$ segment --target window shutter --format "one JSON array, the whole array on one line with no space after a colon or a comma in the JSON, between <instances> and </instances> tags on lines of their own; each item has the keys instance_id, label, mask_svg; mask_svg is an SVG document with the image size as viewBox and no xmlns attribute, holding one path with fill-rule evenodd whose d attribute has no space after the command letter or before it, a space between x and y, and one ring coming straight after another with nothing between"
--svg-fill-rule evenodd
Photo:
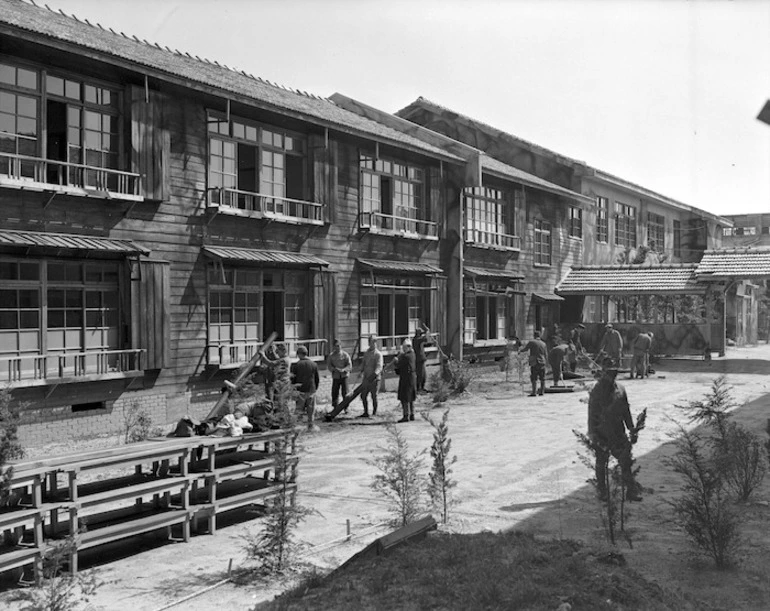
<instances>
[{"instance_id":1,"label":"window shutter","mask_svg":"<svg viewBox=\"0 0 770 611\"><path fill-rule=\"evenodd\" d=\"M434 167L429 167L429 195L430 207L429 211L430 215L430 220L438 223L438 238L445 238L445 218L442 194L443 192L443 183L440 168Z\"/></svg>"},{"instance_id":2,"label":"window shutter","mask_svg":"<svg viewBox=\"0 0 770 611\"><path fill-rule=\"evenodd\" d=\"M430 303L430 328L432 332L439 334L439 344L442 346L448 346L449 339L446 334L446 319L444 314L446 310L446 277L440 276L432 276L431 280Z\"/></svg>"},{"instance_id":3,"label":"window shutter","mask_svg":"<svg viewBox=\"0 0 770 611\"><path fill-rule=\"evenodd\" d=\"M336 333L336 286L333 272L325 270L319 270L313 273L313 338L318 339L324 339L328 342L324 348L325 355L329 353L331 345Z\"/></svg>"},{"instance_id":4,"label":"window shutter","mask_svg":"<svg viewBox=\"0 0 770 611\"><path fill-rule=\"evenodd\" d=\"M309 139L309 148L312 156L313 180L313 200L323 205L323 218L325 222L330 223L334 220L338 179L336 157L337 159L337 143L331 140L326 141L325 136L313 134Z\"/></svg>"},{"instance_id":5,"label":"window shutter","mask_svg":"<svg viewBox=\"0 0 770 611\"><path fill-rule=\"evenodd\" d=\"M141 175L142 195L149 200L160 201L168 201L169 195L170 134L164 119L165 98L159 92L150 91L147 100L145 88L136 86L130 86L131 148L132 171Z\"/></svg>"},{"instance_id":6,"label":"window shutter","mask_svg":"<svg viewBox=\"0 0 770 611\"><path fill-rule=\"evenodd\" d=\"M132 343L133 348L143 349L142 360L143 369L160 369L169 365L170 321L168 306L170 289L169 274L170 265L167 261L142 260L135 263L138 267L138 274L134 274L135 279L131 283Z\"/></svg>"}]
</instances>

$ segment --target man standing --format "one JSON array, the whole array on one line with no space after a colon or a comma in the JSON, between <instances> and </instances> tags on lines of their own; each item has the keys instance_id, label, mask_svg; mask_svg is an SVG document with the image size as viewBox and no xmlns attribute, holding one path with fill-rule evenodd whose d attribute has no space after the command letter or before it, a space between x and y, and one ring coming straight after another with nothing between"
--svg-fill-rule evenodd
<instances>
[{"instance_id":1,"label":"man standing","mask_svg":"<svg viewBox=\"0 0 770 611\"><path fill-rule=\"evenodd\" d=\"M377 340L376 336L372 335L369 338L369 346L363 356L362 363L362 383L361 399L363 406L363 413L360 417L369 418L367 397L371 394L372 404L372 415L376 415L378 406L377 394L381 379L384 362L382 353L378 349Z\"/></svg>"},{"instance_id":2,"label":"man standing","mask_svg":"<svg viewBox=\"0 0 770 611\"><path fill-rule=\"evenodd\" d=\"M320 381L318 368L315 362L308 358L308 349L304 346L299 346L296 352L299 360L291 365L291 376L292 382L297 390L299 395L296 401L297 411L305 411L307 415L307 431L312 432L320 430L314 423L315 401L315 396Z\"/></svg>"},{"instance_id":3,"label":"man standing","mask_svg":"<svg viewBox=\"0 0 770 611\"><path fill-rule=\"evenodd\" d=\"M648 361L649 350L652 342L651 333L640 332L634 340L633 349L633 354L629 377L633 379L636 377L642 378L647 376L649 366Z\"/></svg>"},{"instance_id":4,"label":"man standing","mask_svg":"<svg viewBox=\"0 0 770 611\"><path fill-rule=\"evenodd\" d=\"M626 490L626 501L641 501L639 487L635 481L632 470L631 445L637 441L626 392L622 385L616 383L617 368L606 362L606 367L602 370L600 378L589 394L588 411L588 436L595 447L596 460L595 469L597 484L597 490L601 498L606 499L608 491L606 483L608 463L610 454L616 458L620 466ZM631 440L626 436L626 428L631 434Z\"/></svg>"},{"instance_id":5,"label":"man standing","mask_svg":"<svg viewBox=\"0 0 770 611\"><path fill-rule=\"evenodd\" d=\"M332 375L332 407L337 408L340 392L341 390L343 399L348 395L348 378L352 368L352 361L350 355L342 349L339 339L333 340L333 348L327 360L327 367Z\"/></svg>"},{"instance_id":6,"label":"man standing","mask_svg":"<svg viewBox=\"0 0 770 611\"><path fill-rule=\"evenodd\" d=\"M568 344L561 342L552 347L548 354L553 376L554 387L560 386L563 379L563 370L565 362L565 357L567 357L573 352Z\"/></svg>"},{"instance_id":7,"label":"man standing","mask_svg":"<svg viewBox=\"0 0 770 611\"><path fill-rule=\"evenodd\" d=\"M569 365L571 373L575 373L578 362L578 356L583 354L582 333L585 327L582 323L578 324L572 329L570 337L570 342L572 349L569 356Z\"/></svg>"},{"instance_id":8,"label":"man standing","mask_svg":"<svg viewBox=\"0 0 770 611\"><path fill-rule=\"evenodd\" d=\"M547 349L546 345L540 338L541 334L539 330L535 330L533 339L528 341L518 352L529 351L530 378L532 386L532 393L528 396L535 396L538 394L537 389L537 380L540 379L540 387L539 394L543 396L545 387L545 370Z\"/></svg>"},{"instance_id":9,"label":"man standing","mask_svg":"<svg viewBox=\"0 0 770 611\"><path fill-rule=\"evenodd\" d=\"M622 361L620 361L623 351L623 340L619 331L615 329L612 324L607 324L605 328L605 333L600 346L599 353L604 353L604 355L612 361L612 366L619 367Z\"/></svg>"},{"instance_id":10,"label":"man standing","mask_svg":"<svg viewBox=\"0 0 770 611\"><path fill-rule=\"evenodd\" d=\"M427 358L425 350L428 340L426 332L423 328L418 327L415 332L414 338L412 343L415 356L416 376L416 391L425 391L426 377L426 364Z\"/></svg>"},{"instance_id":11,"label":"man standing","mask_svg":"<svg viewBox=\"0 0 770 611\"><path fill-rule=\"evenodd\" d=\"M414 421L414 402L416 398L416 360L411 340L407 339L403 341L401 353L397 357L395 368L395 372L399 376L398 395L398 399L401 403L403 415L399 422L403 422Z\"/></svg>"}]
</instances>

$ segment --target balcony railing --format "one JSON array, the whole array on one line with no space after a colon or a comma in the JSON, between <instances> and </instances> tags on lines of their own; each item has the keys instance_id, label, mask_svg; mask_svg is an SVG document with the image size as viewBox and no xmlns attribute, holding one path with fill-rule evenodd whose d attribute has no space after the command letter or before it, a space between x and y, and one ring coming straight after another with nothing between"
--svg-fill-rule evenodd
<instances>
[{"instance_id":1,"label":"balcony railing","mask_svg":"<svg viewBox=\"0 0 770 611\"><path fill-rule=\"evenodd\" d=\"M229 344L209 344L208 349L208 364L222 368L234 368L245 364L252 359L257 352L263 347L264 342L241 342ZM302 340L289 340L273 342L275 346L282 345L286 347L288 357L296 358L296 351L299 346L305 346L308 350L308 355L311 359L320 360L325 357L326 339L306 339Z\"/></svg>"},{"instance_id":2,"label":"balcony railing","mask_svg":"<svg viewBox=\"0 0 770 611\"><path fill-rule=\"evenodd\" d=\"M88 381L106 379L113 377L127 377L131 374L140 375L142 371L142 349L128 349L55 354L35 354L0 357L0 380L7 384L34 385L59 383L63 381Z\"/></svg>"},{"instance_id":3,"label":"balcony railing","mask_svg":"<svg viewBox=\"0 0 770 611\"><path fill-rule=\"evenodd\" d=\"M318 203L239 190L232 188L210 188L208 192L208 205L224 213L232 212L260 218L271 218L279 221L307 224L323 225L323 205Z\"/></svg>"},{"instance_id":4,"label":"balcony railing","mask_svg":"<svg viewBox=\"0 0 770 611\"><path fill-rule=\"evenodd\" d=\"M430 221L411 218L377 212L362 212L360 215L360 228L368 230L372 232L383 232L402 235L406 237L415 237L431 239L438 239L438 223Z\"/></svg>"},{"instance_id":5,"label":"balcony railing","mask_svg":"<svg viewBox=\"0 0 770 611\"><path fill-rule=\"evenodd\" d=\"M464 238L466 242L476 245L515 250L521 250L521 237L495 232L469 228L466 227L464 231Z\"/></svg>"},{"instance_id":6,"label":"balcony railing","mask_svg":"<svg viewBox=\"0 0 770 611\"><path fill-rule=\"evenodd\" d=\"M408 338L413 340L414 336L414 332L405 334L381 336L376 336L379 348L384 354L394 354L399 351L404 340ZM369 335L359 337L360 352L365 352L369 346ZM434 345L426 347L426 352L432 352L437 351L435 344L439 339L439 334L431 333L432 343Z\"/></svg>"},{"instance_id":7,"label":"balcony railing","mask_svg":"<svg viewBox=\"0 0 770 611\"><path fill-rule=\"evenodd\" d=\"M65 162L0 152L0 186L8 186L41 190L52 190L75 195L92 195L140 201L144 198L140 194L141 178L139 174L112 169Z\"/></svg>"}]
</instances>

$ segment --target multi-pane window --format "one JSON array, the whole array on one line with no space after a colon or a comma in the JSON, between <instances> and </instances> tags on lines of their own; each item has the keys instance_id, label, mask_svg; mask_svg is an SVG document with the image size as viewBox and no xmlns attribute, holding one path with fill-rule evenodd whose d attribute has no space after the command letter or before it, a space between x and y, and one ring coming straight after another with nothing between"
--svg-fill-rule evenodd
<instances>
[{"instance_id":1,"label":"multi-pane window","mask_svg":"<svg viewBox=\"0 0 770 611\"><path fill-rule=\"evenodd\" d=\"M569 237L582 238L582 209L571 205L569 208Z\"/></svg>"},{"instance_id":2,"label":"multi-pane window","mask_svg":"<svg viewBox=\"0 0 770 611\"><path fill-rule=\"evenodd\" d=\"M494 283L480 282L474 283L466 282L464 293L464 343L473 344L480 341L504 339L507 337L507 299L504 286L499 290L489 290L501 288Z\"/></svg>"},{"instance_id":3,"label":"multi-pane window","mask_svg":"<svg viewBox=\"0 0 770 611\"><path fill-rule=\"evenodd\" d=\"M724 236L755 236L757 233L757 229L753 226L748 226L746 227L741 227L723 228L722 232Z\"/></svg>"},{"instance_id":4,"label":"multi-pane window","mask_svg":"<svg viewBox=\"0 0 770 611\"><path fill-rule=\"evenodd\" d=\"M539 219L534 219L534 263L541 265L551 265L551 223L547 221Z\"/></svg>"},{"instance_id":5,"label":"multi-pane window","mask_svg":"<svg viewBox=\"0 0 770 611\"><path fill-rule=\"evenodd\" d=\"M647 218L647 229L648 237L647 242L649 247L659 252L663 251L665 247L665 220L663 216L648 211Z\"/></svg>"},{"instance_id":6,"label":"multi-pane window","mask_svg":"<svg viewBox=\"0 0 770 611\"><path fill-rule=\"evenodd\" d=\"M632 247L636 245L636 209L632 206L624 204L619 202L615 202L615 244L621 246Z\"/></svg>"},{"instance_id":7,"label":"multi-pane window","mask_svg":"<svg viewBox=\"0 0 770 611\"><path fill-rule=\"evenodd\" d=\"M514 205L509 194L499 190L486 187L475 187L465 189L465 222L466 240L472 243L513 248L519 248L519 240L516 236L514 224ZM514 203L516 200L519 192L514 192Z\"/></svg>"},{"instance_id":8,"label":"multi-pane window","mask_svg":"<svg viewBox=\"0 0 770 611\"><path fill-rule=\"evenodd\" d=\"M381 347L388 349L397 349L404 339L413 335L421 321L429 326L430 283L428 278L420 276L397 276L375 275L373 284L369 274L363 274L359 312L360 320L360 348L365 351L368 347L368 336L374 335L380 339Z\"/></svg>"},{"instance_id":9,"label":"multi-pane window","mask_svg":"<svg viewBox=\"0 0 770 611\"><path fill-rule=\"evenodd\" d=\"M673 222L673 256L681 258L682 254L682 235L681 222L675 219Z\"/></svg>"},{"instance_id":10,"label":"multi-pane window","mask_svg":"<svg viewBox=\"0 0 770 611\"><path fill-rule=\"evenodd\" d=\"M2 259L0 265L0 356L26 356L46 354L65 354L99 352L121 349L120 328L121 312L119 284L120 268L118 262L108 261L22 260ZM33 368L34 364L32 360L21 359L21 369ZM55 368L56 362L50 361L47 366Z\"/></svg>"},{"instance_id":11,"label":"multi-pane window","mask_svg":"<svg viewBox=\"0 0 770 611\"><path fill-rule=\"evenodd\" d=\"M608 230L609 226L608 222L609 202L607 198L599 196L596 199L596 240L599 242L608 242Z\"/></svg>"},{"instance_id":12,"label":"multi-pane window","mask_svg":"<svg viewBox=\"0 0 770 611\"><path fill-rule=\"evenodd\" d=\"M287 200L307 200L306 142L304 138L286 130L260 125L238 118L233 118L229 121L217 114L210 112L208 121L209 139L209 189L237 190L240 196L233 201L225 200L216 203L226 203L243 208L257 209L254 200L256 195L264 196L262 204L266 205L270 211L282 214L290 214L293 208Z\"/></svg>"},{"instance_id":13,"label":"multi-pane window","mask_svg":"<svg viewBox=\"0 0 770 611\"><path fill-rule=\"evenodd\" d=\"M426 224L418 221L430 221L425 200L425 169L413 165L388 159L376 158L372 155L360 153L360 200L362 225L384 229L407 231L415 233L424 233Z\"/></svg>"}]
</instances>

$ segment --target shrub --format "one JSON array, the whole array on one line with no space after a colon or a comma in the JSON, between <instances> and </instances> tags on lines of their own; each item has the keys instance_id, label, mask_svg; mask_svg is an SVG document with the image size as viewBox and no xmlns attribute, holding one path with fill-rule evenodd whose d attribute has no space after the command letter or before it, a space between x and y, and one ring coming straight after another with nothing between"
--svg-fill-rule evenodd
<instances>
[{"instance_id":1,"label":"shrub","mask_svg":"<svg viewBox=\"0 0 770 611\"><path fill-rule=\"evenodd\" d=\"M424 476L420 474L423 467L423 451L410 456L408 444L401 431L392 422L386 426L388 437L388 445L382 449L384 454L366 463L376 466L379 471L371 483L371 488L386 498L390 503L390 508L394 516L394 525L403 526L417 519L422 511L423 505L421 493L424 488Z\"/></svg>"},{"instance_id":2,"label":"shrub","mask_svg":"<svg viewBox=\"0 0 770 611\"><path fill-rule=\"evenodd\" d=\"M451 394L451 388L449 382L447 382L439 372L431 373L429 380L429 386L434 403L443 403L447 401Z\"/></svg>"},{"instance_id":3,"label":"shrub","mask_svg":"<svg viewBox=\"0 0 770 611\"><path fill-rule=\"evenodd\" d=\"M160 432L159 427L153 427L153 423L151 415L146 409L142 409L137 402L132 402L131 406L126 410L124 407L124 442L127 444L144 441Z\"/></svg>"},{"instance_id":4,"label":"shrub","mask_svg":"<svg viewBox=\"0 0 770 611\"><path fill-rule=\"evenodd\" d=\"M450 358L447 364L450 375L450 386L454 394L460 394L466 390L477 374L470 363L458 359Z\"/></svg>"},{"instance_id":5,"label":"shrub","mask_svg":"<svg viewBox=\"0 0 770 611\"><path fill-rule=\"evenodd\" d=\"M727 484L732 493L741 501L747 501L754 490L763 482L767 469L767 459L761 440L756 435L735 423L730 422L725 427L725 436L717 442L717 456L720 461L719 469L723 472Z\"/></svg>"},{"instance_id":6,"label":"shrub","mask_svg":"<svg viewBox=\"0 0 770 611\"><path fill-rule=\"evenodd\" d=\"M428 478L428 492L433 507L439 510L444 524L447 522L448 509L451 503L450 494L451 489L456 486L456 482L451 479L452 466L457 460L456 454L450 458L451 444L448 428L448 422L449 408L443 414L441 421L437 422L431 419L428 412L423 412L422 417L434 428L433 441L430 451L430 455L433 461Z\"/></svg>"},{"instance_id":7,"label":"shrub","mask_svg":"<svg viewBox=\"0 0 770 611\"><path fill-rule=\"evenodd\" d=\"M0 390L0 508L9 502L9 482L12 475L12 469L2 470L9 461L22 458L24 454L23 448L18 440L18 424L20 416L20 406L13 403L10 389L6 388Z\"/></svg>"}]
</instances>

